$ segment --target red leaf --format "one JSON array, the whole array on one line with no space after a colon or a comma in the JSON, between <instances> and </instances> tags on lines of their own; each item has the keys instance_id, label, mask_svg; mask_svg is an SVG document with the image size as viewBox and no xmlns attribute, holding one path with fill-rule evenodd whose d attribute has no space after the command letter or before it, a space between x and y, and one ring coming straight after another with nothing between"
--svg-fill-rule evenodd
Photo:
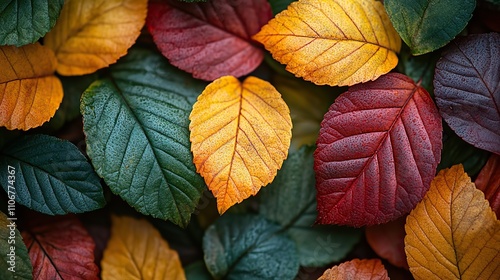
<instances>
[{"instance_id":1,"label":"red leaf","mask_svg":"<svg viewBox=\"0 0 500 280\"><path fill-rule=\"evenodd\" d=\"M388 260L393 265L399 267L409 269L404 248L405 228L406 216L384 224L367 227L365 232L367 241L372 249L381 257Z\"/></svg>"},{"instance_id":2,"label":"red leaf","mask_svg":"<svg viewBox=\"0 0 500 280\"><path fill-rule=\"evenodd\" d=\"M438 111L428 93L409 78L401 74L391 73L371 82L354 86L338 97L323 118L315 152L315 164L318 211L317 222L323 224L331 223L358 227L383 223L393 220L406 214L421 200L428 189L433 178L440 158L442 146L442 125Z\"/></svg>"},{"instance_id":3,"label":"red leaf","mask_svg":"<svg viewBox=\"0 0 500 280\"><path fill-rule=\"evenodd\" d=\"M496 214L497 218L500 218L500 156L498 155L492 154L485 165L480 172L477 177L475 183L476 187L481 190L485 193L485 197L489 202L493 210Z\"/></svg>"},{"instance_id":4,"label":"red leaf","mask_svg":"<svg viewBox=\"0 0 500 280\"><path fill-rule=\"evenodd\" d=\"M184 3L172 0L157 2L150 2L147 20L147 26L156 44L164 56L168 58L171 64L185 71L192 73L195 78L211 81L223 76L230 75L238 77L245 75L253 71L263 61L263 50L252 42L251 36L257 33L263 25L272 18L272 10L267 0L214 0L203 3Z\"/></svg>"},{"instance_id":5,"label":"red leaf","mask_svg":"<svg viewBox=\"0 0 500 280\"><path fill-rule=\"evenodd\" d=\"M36 219L36 224L31 225L28 229L22 232L22 236L27 247L33 267L33 279L98 279L99 270L97 266L94 262L94 242L78 219L74 216L68 216L48 217L44 216Z\"/></svg>"},{"instance_id":6,"label":"red leaf","mask_svg":"<svg viewBox=\"0 0 500 280\"><path fill-rule=\"evenodd\" d=\"M436 103L442 116L452 129L463 139L476 147L500 154L500 34L494 33L472 35L453 41L437 63L434 82Z\"/></svg>"}]
</instances>

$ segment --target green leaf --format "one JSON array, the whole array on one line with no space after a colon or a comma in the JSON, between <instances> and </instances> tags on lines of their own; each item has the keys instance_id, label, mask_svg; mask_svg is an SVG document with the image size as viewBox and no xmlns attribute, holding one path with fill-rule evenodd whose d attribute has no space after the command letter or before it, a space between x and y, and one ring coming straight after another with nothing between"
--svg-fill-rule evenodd
<instances>
[{"instance_id":1,"label":"green leaf","mask_svg":"<svg viewBox=\"0 0 500 280\"><path fill-rule=\"evenodd\" d=\"M296 1L298 0L269 0L269 2L272 8L273 14L275 15L286 9L290 4L291 3Z\"/></svg>"},{"instance_id":2,"label":"green leaf","mask_svg":"<svg viewBox=\"0 0 500 280\"><path fill-rule=\"evenodd\" d=\"M406 44L411 48L412 54L419 55L427 53L437 49L445 45L449 42L463 30L471 18L476 4L476 0L385 0L384 3L385 8L394 27Z\"/></svg>"},{"instance_id":3,"label":"green leaf","mask_svg":"<svg viewBox=\"0 0 500 280\"><path fill-rule=\"evenodd\" d=\"M184 268L185 273L186 277L187 280L211 280L213 279L211 275L207 269L204 262L202 261L197 261L185 267Z\"/></svg>"},{"instance_id":4,"label":"green leaf","mask_svg":"<svg viewBox=\"0 0 500 280\"><path fill-rule=\"evenodd\" d=\"M283 230L295 241L299 253L301 265L311 267L325 265L342 259L361 238L361 230L352 228L335 226L313 226L317 215L316 206L316 194L313 164L314 147L303 146L300 150L290 153L272 184L261 190L260 200L261 198L260 213L268 219L281 225Z\"/></svg>"},{"instance_id":5,"label":"green leaf","mask_svg":"<svg viewBox=\"0 0 500 280\"><path fill-rule=\"evenodd\" d=\"M65 0L4 0L0 2L0 45L10 45L21 46L35 42L46 34L55 24Z\"/></svg>"},{"instance_id":6,"label":"green leaf","mask_svg":"<svg viewBox=\"0 0 500 280\"><path fill-rule=\"evenodd\" d=\"M85 92L82 97L81 110L83 116L87 147L87 152L97 172L112 190L140 212L158 218L170 220L178 225L186 226L205 188L203 180L196 172L190 149L189 130L189 114L198 94L204 89L205 83L195 80L187 74L168 64L165 58L153 51L139 50L131 50L128 55L111 68L111 78L94 82Z\"/></svg>"},{"instance_id":7,"label":"green leaf","mask_svg":"<svg viewBox=\"0 0 500 280\"><path fill-rule=\"evenodd\" d=\"M405 45L404 45L399 55L399 62L397 66L398 72L402 73L413 79L415 83L419 83L423 87L433 96L434 87L433 86L434 71L437 60L440 58L440 53L438 52L429 53L424 55L416 56L411 56L411 50Z\"/></svg>"},{"instance_id":8,"label":"green leaf","mask_svg":"<svg viewBox=\"0 0 500 280\"><path fill-rule=\"evenodd\" d=\"M101 208L105 205L105 201L100 181L85 157L76 146L69 142L55 137L44 135L31 135L22 137L4 147L0 152L0 183L7 193L11 189L7 183L11 181L15 188L17 202L33 210L47 214L54 215L85 212ZM15 168L14 180L10 180L6 171L9 165Z\"/></svg>"},{"instance_id":9,"label":"green leaf","mask_svg":"<svg viewBox=\"0 0 500 280\"><path fill-rule=\"evenodd\" d=\"M296 249L294 243L284 235L279 233L280 227L260 216L245 214L233 214L227 213L206 230L203 241L204 258L207 268L215 279L293 279L298 272L299 266Z\"/></svg>"},{"instance_id":10,"label":"green leaf","mask_svg":"<svg viewBox=\"0 0 500 280\"><path fill-rule=\"evenodd\" d=\"M33 270L28 251L24 243L21 235L16 226L15 220L11 220L2 212L0 212L0 253L2 257L2 261L0 263L0 279L33 279L32 274L32 270Z\"/></svg>"}]
</instances>

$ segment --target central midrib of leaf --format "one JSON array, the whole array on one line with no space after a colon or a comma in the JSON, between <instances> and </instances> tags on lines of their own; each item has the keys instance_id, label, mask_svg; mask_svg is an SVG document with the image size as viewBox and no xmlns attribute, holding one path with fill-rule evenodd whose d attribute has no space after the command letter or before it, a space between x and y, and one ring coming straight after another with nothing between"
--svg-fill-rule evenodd
<instances>
[{"instance_id":1,"label":"central midrib of leaf","mask_svg":"<svg viewBox=\"0 0 500 280\"><path fill-rule=\"evenodd\" d=\"M233 148L228 176L228 181L226 184L226 192L224 196L224 202L227 196L227 189L229 185L229 180L231 177L233 165L234 158L236 154L236 151L238 143L238 139L240 128L240 121L242 112L243 92L243 87L240 83L239 88L239 94L238 111L236 128L234 142ZM238 186L235 186L235 190L239 191Z\"/></svg>"}]
</instances>

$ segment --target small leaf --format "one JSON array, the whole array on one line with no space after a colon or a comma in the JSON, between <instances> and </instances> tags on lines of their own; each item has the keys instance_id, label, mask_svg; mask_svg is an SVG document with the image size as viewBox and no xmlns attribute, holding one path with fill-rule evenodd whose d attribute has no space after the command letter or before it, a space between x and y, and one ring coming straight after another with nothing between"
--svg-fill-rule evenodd
<instances>
[{"instance_id":1,"label":"small leaf","mask_svg":"<svg viewBox=\"0 0 500 280\"><path fill-rule=\"evenodd\" d=\"M408 269L408 265L404 248L405 226L406 217L405 216L395 220L384 224L367 227L365 232L366 234L366 239L368 243L378 256L388 260L392 265Z\"/></svg>"},{"instance_id":2,"label":"small leaf","mask_svg":"<svg viewBox=\"0 0 500 280\"><path fill-rule=\"evenodd\" d=\"M44 44L55 52L58 62L57 72L62 75L80 75L92 73L113 63L126 54L128 49L134 44L145 22L147 10L147 0L86 0L82 2L78 0L66 0L56 25L44 38Z\"/></svg>"},{"instance_id":3,"label":"small leaf","mask_svg":"<svg viewBox=\"0 0 500 280\"><path fill-rule=\"evenodd\" d=\"M405 248L411 272L416 279L498 279L500 275L500 223L484 198L484 194L475 187L461 165L456 165L451 168L440 171L433 181L429 190L425 197L408 216L405 228L407 234L405 238Z\"/></svg>"},{"instance_id":4,"label":"small leaf","mask_svg":"<svg viewBox=\"0 0 500 280\"><path fill-rule=\"evenodd\" d=\"M23 242L21 234L17 229L16 220L9 218L2 212L0 212L0 253L2 257L0 264L0 279L32 279L32 270L33 270L26 246ZM12 217L16 215L8 215Z\"/></svg>"},{"instance_id":5,"label":"small leaf","mask_svg":"<svg viewBox=\"0 0 500 280\"><path fill-rule=\"evenodd\" d=\"M204 260L208 269L214 278L221 279L291 279L298 273L299 265L294 243L285 236L279 233L280 227L260 217L262 216L226 214L220 218L211 226L207 230L203 239Z\"/></svg>"},{"instance_id":6,"label":"small leaf","mask_svg":"<svg viewBox=\"0 0 500 280\"><path fill-rule=\"evenodd\" d=\"M401 51L399 58L399 62L397 68L398 72L402 73L411 78L417 83L423 87L432 95L434 90L433 85L434 74L435 66L437 61L440 57L440 53L436 52L418 56L412 56L410 50L407 46L404 46Z\"/></svg>"},{"instance_id":7,"label":"small leaf","mask_svg":"<svg viewBox=\"0 0 500 280\"><path fill-rule=\"evenodd\" d=\"M379 259L367 259L363 260L357 259L352 260L333 267L325 271L324 274L317 280L331 280L352 279L375 280L389 280L389 277L387 271Z\"/></svg>"},{"instance_id":8,"label":"small leaf","mask_svg":"<svg viewBox=\"0 0 500 280\"><path fill-rule=\"evenodd\" d=\"M295 0L269 0L269 2L272 8L273 14L275 15L281 12L287 8L292 2L297 1Z\"/></svg>"},{"instance_id":9,"label":"small leaf","mask_svg":"<svg viewBox=\"0 0 500 280\"><path fill-rule=\"evenodd\" d=\"M9 165L15 168L16 201L29 208L49 215L72 213L81 213L101 208L106 204L99 178L78 148L70 142L46 135L29 135L15 140L0 151L0 167ZM0 182L7 182L7 172L0 172ZM8 192L8 186L2 183L3 188Z\"/></svg>"},{"instance_id":10,"label":"small leaf","mask_svg":"<svg viewBox=\"0 0 500 280\"><path fill-rule=\"evenodd\" d=\"M185 267L186 278L190 280L213 280L213 279L210 273L207 269L204 262L202 261L197 261Z\"/></svg>"},{"instance_id":11,"label":"small leaf","mask_svg":"<svg viewBox=\"0 0 500 280\"><path fill-rule=\"evenodd\" d=\"M169 245L161 236L157 229L143 219L140 220L128 217L120 217L112 216L112 224L111 237L105 250L103 258L101 263L103 280L120 279L186 279L179 257L176 251L170 249Z\"/></svg>"},{"instance_id":12,"label":"small leaf","mask_svg":"<svg viewBox=\"0 0 500 280\"><path fill-rule=\"evenodd\" d=\"M0 126L4 126L11 130L16 129L27 130L41 125L52 117L58 108L63 98L63 89L60 81L54 74L57 64L53 51L37 43L18 48L6 46L0 48Z\"/></svg>"},{"instance_id":13,"label":"small leaf","mask_svg":"<svg viewBox=\"0 0 500 280\"><path fill-rule=\"evenodd\" d=\"M272 16L270 5L266 0L212 0L206 3L183 3L173 0L165 1L150 1L147 24L154 41L164 56L168 58L171 64L183 70L193 74L195 78L212 81L223 76L230 75L238 77L248 74L254 70L263 60L263 51L252 42L251 36L257 33L260 29Z\"/></svg>"},{"instance_id":14,"label":"small leaf","mask_svg":"<svg viewBox=\"0 0 500 280\"><path fill-rule=\"evenodd\" d=\"M373 0L330 1L314 0L301 0L291 4L288 9L280 13L266 25L262 29L254 38L265 46L280 63L287 64L286 69L296 75L319 85L351 85L376 79L380 76L388 72L396 66L398 61L397 54L401 47L401 40L391 24L382 4Z\"/></svg>"},{"instance_id":15,"label":"small leaf","mask_svg":"<svg viewBox=\"0 0 500 280\"><path fill-rule=\"evenodd\" d=\"M492 154L486 164L478 175L475 181L476 187L484 192L485 198L489 201L490 205L495 213L496 213L497 219L500 218L500 156L498 155Z\"/></svg>"},{"instance_id":16,"label":"small leaf","mask_svg":"<svg viewBox=\"0 0 500 280\"><path fill-rule=\"evenodd\" d=\"M290 143L292 125L288 107L274 87L269 83L254 77L248 77L242 84L235 77L227 76L218 79L207 86L194 105L190 116L191 146L197 171L203 176L207 185L217 199L218 211L222 214L230 207L257 193L261 187L271 182L287 156Z\"/></svg>"},{"instance_id":17,"label":"small leaf","mask_svg":"<svg viewBox=\"0 0 500 280\"><path fill-rule=\"evenodd\" d=\"M406 214L420 201L428 189L441 156L442 136L442 124L438 111L428 93L403 74L392 73L384 76L375 81L352 87L338 98L325 115L318 138L315 154L315 165L318 208L318 223L331 223L359 227L365 225L373 225L388 222Z\"/></svg>"},{"instance_id":18,"label":"small leaf","mask_svg":"<svg viewBox=\"0 0 500 280\"><path fill-rule=\"evenodd\" d=\"M458 39L450 44L437 64L434 85L435 89L436 103L442 116L452 129L463 139L476 147L495 153L500 155L500 70L500 34L494 33L472 35Z\"/></svg>"}]
</instances>

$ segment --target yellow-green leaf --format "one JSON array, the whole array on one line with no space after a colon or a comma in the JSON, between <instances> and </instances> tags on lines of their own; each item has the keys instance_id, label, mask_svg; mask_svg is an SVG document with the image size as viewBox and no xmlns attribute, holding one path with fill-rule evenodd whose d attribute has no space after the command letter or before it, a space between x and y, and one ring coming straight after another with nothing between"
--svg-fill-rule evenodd
<instances>
[{"instance_id":1,"label":"yellow-green leaf","mask_svg":"<svg viewBox=\"0 0 500 280\"><path fill-rule=\"evenodd\" d=\"M186 279L179 257L176 251L169 248L168 243L163 239L158 231L151 224L144 220L140 220L128 217L120 217L112 216L112 223L111 236L104 253L101 263L103 280L139 279L156 280L163 279L167 280L176 279Z\"/></svg>"},{"instance_id":2,"label":"yellow-green leaf","mask_svg":"<svg viewBox=\"0 0 500 280\"><path fill-rule=\"evenodd\" d=\"M382 280L389 280L388 274L380 259L355 259L350 261L342 263L327 270L324 273L318 280L341 280L345 279Z\"/></svg>"},{"instance_id":3,"label":"yellow-green leaf","mask_svg":"<svg viewBox=\"0 0 500 280\"><path fill-rule=\"evenodd\" d=\"M40 126L47 121L54 115L62 100L63 94L62 84L54 74L57 64L54 54L50 49L35 43L18 48L11 46L6 46L0 47L0 126L4 126L9 130L17 129L26 130Z\"/></svg>"},{"instance_id":4,"label":"yellow-green leaf","mask_svg":"<svg viewBox=\"0 0 500 280\"><path fill-rule=\"evenodd\" d=\"M429 190L424 198L409 215L405 227L406 232L405 243L405 249L411 273L417 279L500 279L500 224L481 191L476 188L469 177L465 172L462 165L455 165L449 169L441 170L432 182Z\"/></svg>"},{"instance_id":5,"label":"yellow-green leaf","mask_svg":"<svg viewBox=\"0 0 500 280\"><path fill-rule=\"evenodd\" d=\"M113 63L126 54L128 49L134 44L145 22L147 11L147 0L66 0L56 25L44 38L44 44L49 47L55 52L58 62L57 72L62 75L80 75L92 73Z\"/></svg>"},{"instance_id":6,"label":"yellow-green leaf","mask_svg":"<svg viewBox=\"0 0 500 280\"><path fill-rule=\"evenodd\" d=\"M242 201L251 195L255 195L261 188L272 181L287 155L290 144L292 124L288 107L274 87L269 83L254 77L249 77L242 83L233 76L226 76L218 79L207 86L194 105L190 117L190 139L192 144L191 148L197 170L204 178L207 185L217 199L219 213L223 213L231 206Z\"/></svg>"},{"instance_id":7,"label":"yellow-green leaf","mask_svg":"<svg viewBox=\"0 0 500 280\"><path fill-rule=\"evenodd\" d=\"M380 76L387 73L396 66L398 61L397 54L401 47L401 40L398 34L394 29L381 2L373 0L300 0L289 5L287 9L279 14L265 26L253 38L262 43L272 54L275 59L286 65L286 69L298 76L320 85L327 84L333 86L351 85L376 79Z\"/></svg>"}]
</instances>

